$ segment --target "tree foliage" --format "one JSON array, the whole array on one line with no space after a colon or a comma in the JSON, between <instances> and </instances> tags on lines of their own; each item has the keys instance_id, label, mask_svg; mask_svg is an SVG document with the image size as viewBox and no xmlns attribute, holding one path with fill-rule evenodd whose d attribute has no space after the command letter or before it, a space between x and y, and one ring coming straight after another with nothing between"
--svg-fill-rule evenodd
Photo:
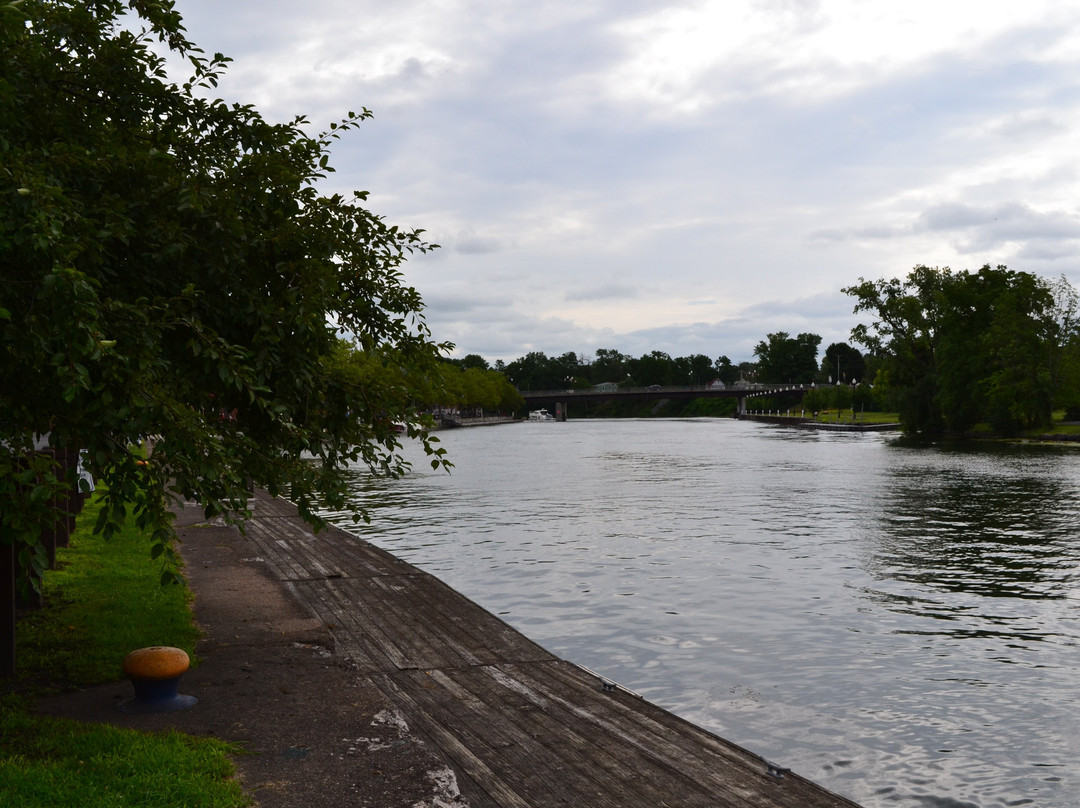
<instances>
[{"instance_id":1,"label":"tree foliage","mask_svg":"<svg viewBox=\"0 0 1080 808\"><path fill-rule=\"evenodd\" d=\"M1002 434L1012 434L1024 428L1048 425L1055 401L1074 392L1061 384L1076 348L1075 294L1064 280L1055 286L1031 274L987 265L973 273L918 266L904 279L865 281L843 290L857 299L855 311L872 313L874 322L859 325L852 331L854 340L868 347L881 363L874 383L886 386L896 401L906 430L931 434L947 431L964 433L983 421Z\"/></svg>"},{"instance_id":2,"label":"tree foliage","mask_svg":"<svg viewBox=\"0 0 1080 808\"><path fill-rule=\"evenodd\" d=\"M64 485L33 453L35 437L46 436L53 447L84 450L94 474L106 482L108 502L98 526L109 533L132 507L141 525L154 527L158 553L170 551L165 484L214 513L244 509L247 480L291 496L310 519L316 498L345 507L342 468L358 461L392 475L403 470L391 421L407 422L410 436L422 436L423 425L405 393L417 369L433 362L439 351L421 315L421 296L404 282L399 268L410 253L431 250L420 233L391 226L364 207L365 194L323 196L315 188L331 168L329 146L371 115L366 109L312 136L302 116L283 124L268 122L253 107L206 99L229 60L219 54L208 57L188 40L171 0L25 0L0 6L0 377L0 542L29 548L50 518L50 494ZM382 364L404 370L390 381L360 372L342 357L342 338ZM185 58L193 75L179 85L170 79L156 48ZM156 438L151 461L140 465L130 446L148 435ZM427 444L439 466L439 449Z\"/></svg>"},{"instance_id":3,"label":"tree foliage","mask_svg":"<svg viewBox=\"0 0 1080 808\"><path fill-rule=\"evenodd\" d=\"M446 361L440 365L440 393L423 401L424 404L455 407L461 410L479 409L494 412L512 413L524 409L525 401L503 372L486 368L486 360L482 365L466 356L466 366L453 361Z\"/></svg>"},{"instance_id":4,"label":"tree foliage","mask_svg":"<svg viewBox=\"0 0 1080 808\"><path fill-rule=\"evenodd\" d=\"M819 376L819 380L842 384L849 384L860 381L866 381L866 363L861 351L845 343L834 343L829 345L824 354L821 364Z\"/></svg>"},{"instance_id":5,"label":"tree foliage","mask_svg":"<svg viewBox=\"0 0 1080 808\"><path fill-rule=\"evenodd\" d=\"M568 389L574 387L578 377L582 375L582 364L575 352L568 352L558 357L548 357L543 351L533 351L505 365L505 372L511 381L520 391L562 389Z\"/></svg>"},{"instance_id":6,"label":"tree foliage","mask_svg":"<svg viewBox=\"0 0 1080 808\"><path fill-rule=\"evenodd\" d=\"M507 364L504 369L513 384L523 391L585 388L604 383L611 383L633 386L703 386L718 378L731 385L740 377L740 371L725 355L713 360L702 353L676 358L658 349L636 358L613 349L599 348L591 361L572 352L556 357L548 357L544 352L534 351Z\"/></svg>"},{"instance_id":7,"label":"tree foliage","mask_svg":"<svg viewBox=\"0 0 1080 808\"><path fill-rule=\"evenodd\" d=\"M717 380L718 379L726 385L731 385L738 381L740 377L740 371L726 355L722 355L715 360L714 367Z\"/></svg>"},{"instance_id":8,"label":"tree foliage","mask_svg":"<svg viewBox=\"0 0 1080 808\"><path fill-rule=\"evenodd\" d=\"M754 352L758 359L758 381L766 383L810 383L814 381L818 370L817 353L822 338L816 334L803 333L794 338L785 332L767 334L767 341L758 342Z\"/></svg>"}]
</instances>

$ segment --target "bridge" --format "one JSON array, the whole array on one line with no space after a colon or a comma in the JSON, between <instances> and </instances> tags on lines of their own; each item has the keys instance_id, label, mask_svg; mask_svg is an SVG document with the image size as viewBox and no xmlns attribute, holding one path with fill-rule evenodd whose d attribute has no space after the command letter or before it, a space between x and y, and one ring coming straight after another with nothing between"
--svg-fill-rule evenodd
<instances>
[{"instance_id":1,"label":"bridge","mask_svg":"<svg viewBox=\"0 0 1080 808\"><path fill-rule=\"evenodd\" d=\"M706 398L737 398L737 414L746 415L748 399L763 397L795 398L817 387L813 384L761 384L755 383L716 387L688 385L684 386L658 386L605 389L592 388L532 391L520 391L529 409L553 408L557 419L564 420L571 404L619 400L636 401Z\"/></svg>"}]
</instances>

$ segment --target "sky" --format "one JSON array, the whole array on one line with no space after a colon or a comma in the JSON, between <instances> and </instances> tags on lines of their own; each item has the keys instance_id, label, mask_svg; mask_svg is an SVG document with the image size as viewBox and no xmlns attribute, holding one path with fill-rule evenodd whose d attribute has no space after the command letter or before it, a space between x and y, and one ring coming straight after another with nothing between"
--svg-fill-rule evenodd
<instances>
[{"instance_id":1,"label":"sky","mask_svg":"<svg viewBox=\"0 0 1080 808\"><path fill-rule=\"evenodd\" d=\"M375 117L334 146L326 193L367 190L369 208L400 227L421 228L442 248L405 264L405 281L420 290L435 340L455 342L455 354L510 361L531 351L592 357L597 348L752 360L754 346L772 332L815 333L827 344L850 340L854 301L840 290L863 279L903 277L917 264L975 270L988 263L1080 284L1080 4L1034 0L730 0L683 2L632 0L379 0L176 0L191 39L208 53L221 52L234 60L216 92L224 99L252 104L274 122L305 115L320 130L352 110L370 109Z\"/></svg>"}]
</instances>

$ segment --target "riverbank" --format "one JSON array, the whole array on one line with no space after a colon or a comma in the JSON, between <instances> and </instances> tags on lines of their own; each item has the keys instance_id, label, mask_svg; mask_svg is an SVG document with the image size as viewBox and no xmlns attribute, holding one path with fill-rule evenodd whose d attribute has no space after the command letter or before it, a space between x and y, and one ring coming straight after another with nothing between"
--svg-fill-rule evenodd
<instances>
[{"instance_id":1,"label":"riverbank","mask_svg":"<svg viewBox=\"0 0 1080 808\"><path fill-rule=\"evenodd\" d=\"M806 417L778 415L748 415L739 416L739 420L777 425L790 426L801 429L840 432L866 432L897 431L901 429L901 425L897 422L828 422Z\"/></svg>"},{"instance_id":2,"label":"riverbank","mask_svg":"<svg viewBox=\"0 0 1080 808\"><path fill-rule=\"evenodd\" d=\"M438 420L436 430L498 425L516 423L521 420L510 416L490 416L468 417L452 415L444 415Z\"/></svg>"},{"instance_id":3,"label":"riverbank","mask_svg":"<svg viewBox=\"0 0 1080 808\"><path fill-rule=\"evenodd\" d=\"M335 527L313 535L290 504L260 494L245 534L224 525L190 523L184 530L184 553L199 621L207 630L199 668L185 675L181 690L200 697L190 710L153 716L130 716L110 708L129 687L123 684L58 698L43 707L52 713L154 729L170 727L242 742L253 754L236 760L244 785L263 806L350 804L394 806L649 806L665 805L855 808L855 804L665 711L606 680L558 658L432 576Z\"/></svg>"},{"instance_id":4,"label":"riverbank","mask_svg":"<svg viewBox=\"0 0 1080 808\"><path fill-rule=\"evenodd\" d=\"M38 700L39 720L64 719L75 722L69 736L80 735L79 725L96 724L154 734L175 744L194 746L189 736L225 741L233 745L235 776L243 790L233 802L212 796L210 781L199 796L184 797L177 789L171 763L160 755L145 775L161 805L200 805L234 808L255 804L262 808L290 808L329 805L379 806L383 808L457 806L454 782L437 751L407 730L393 704L369 680L358 676L344 657L335 655L333 631L293 596L290 584L271 574L256 545L220 520L205 522L201 508L190 503L179 510L176 526L195 620L203 635L195 650L193 667L181 679L179 692L199 698L193 708L156 714L121 713L115 705L133 695L130 683L120 680L70 691ZM48 805L125 804L160 804L108 793L106 777L95 779L96 790L69 796L51 792ZM131 733L116 734L101 765L114 760L122 770L138 759L129 749ZM126 611L131 604L115 602L108 619L155 628L142 614ZM175 643L166 631L139 641L147 645ZM151 564L144 541L131 564ZM59 760L50 766L86 770L82 762ZM16 793L13 805L36 805L31 795ZM115 657L116 676L120 677L121 650ZM224 776L216 769L207 778ZM156 580L146 585L155 592Z\"/></svg>"}]
</instances>

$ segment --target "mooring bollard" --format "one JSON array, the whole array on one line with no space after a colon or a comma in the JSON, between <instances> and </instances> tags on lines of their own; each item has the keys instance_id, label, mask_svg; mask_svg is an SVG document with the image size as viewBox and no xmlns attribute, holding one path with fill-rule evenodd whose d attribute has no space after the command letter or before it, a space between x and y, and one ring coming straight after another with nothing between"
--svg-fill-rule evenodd
<instances>
[{"instance_id":1,"label":"mooring bollard","mask_svg":"<svg viewBox=\"0 0 1080 808\"><path fill-rule=\"evenodd\" d=\"M153 646L132 651L124 659L122 669L133 685L135 696L118 704L116 708L125 713L153 713L173 711L189 707L197 703L197 697L178 694L179 677L188 670L190 663L189 655L179 647Z\"/></svg>"}]
</instances>

